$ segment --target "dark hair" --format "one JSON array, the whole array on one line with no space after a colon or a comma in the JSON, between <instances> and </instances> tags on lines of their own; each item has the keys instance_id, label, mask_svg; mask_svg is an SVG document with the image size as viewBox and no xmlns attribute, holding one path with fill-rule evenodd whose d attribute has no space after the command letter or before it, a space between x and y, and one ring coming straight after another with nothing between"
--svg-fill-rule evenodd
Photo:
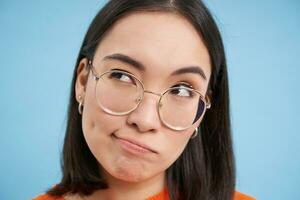
<instances>
[{"instance_id":1,"label":"dark hair","mask_svg":"<svg viewBox=\"0 0 300 200\"><path fill-rule=\"evenodd\" d=\"M209 52L212 69L212 74L210 79L209 88L211 94L212 108L208 110L199 127L200 133L197 137L189 141L185 149L178 159L167 169L167 186L171 200L194 200L198 199L205 200L231 200L235 189L235 167L231 135L229 108L229 95L227 71L224 49L220 33L214 20L207 8L200 0L111 0L101 9L92 22L86 34L78 56L74 71L69 102L67 125L61 162L62 172L62 179L60 183L46 192L53 196L59 196L68 192L88 195L99 189L103 189L108 187L101 175L98 162L91 152L87 145L82 132L81 116L78 112L78 104L75 97L75 84L77 73L77 68L81 59L86 58L92 59L97 48L105 34L117 20L133 12L170 12L178 14L188 19L198 32Z\"/></svg>"}]
</instances>

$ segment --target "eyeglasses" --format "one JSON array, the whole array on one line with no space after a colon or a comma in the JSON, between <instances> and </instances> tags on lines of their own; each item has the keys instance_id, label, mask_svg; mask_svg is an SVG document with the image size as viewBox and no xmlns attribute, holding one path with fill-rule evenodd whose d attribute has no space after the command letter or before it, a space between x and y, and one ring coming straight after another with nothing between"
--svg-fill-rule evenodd
<instances>
[{"instance_id":1,"label":"eyeglasses","mask_svg":"<svg viewBox=\"0 0 300 200\"><path fill-rule=\"evenodd\" d=\"M159 96L159 100L157 106L159 116L164 125L171 129L179 131L184 130L189 128L202 119L205 113L206 109L209 109L211 105L208 96L203 97L199 91L191 88L186 84L182 83L175 85L160 94L145 90L142 82L132 74L122 70L117 69L110 70L98 75L93 66L91 60L89 60L88 65L92 72L93 78L96 82L95 91L95 95L97 103L102 110L109 114L121 116L122 115L126 115L134 111L139 106L143 99L145 92Z\"/></svg>"}]
</instances>

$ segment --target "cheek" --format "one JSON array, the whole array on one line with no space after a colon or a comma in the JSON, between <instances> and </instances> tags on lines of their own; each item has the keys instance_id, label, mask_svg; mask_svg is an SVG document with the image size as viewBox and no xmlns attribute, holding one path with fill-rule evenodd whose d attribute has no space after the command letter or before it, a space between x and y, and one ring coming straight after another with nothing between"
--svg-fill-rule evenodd
<instances>
[{"instance_id":1,"label":"cheek","mask_svg":"<svg viewBox=\"0 0 300 200\"><path fill-rule=\"evenodd\" d=\"M168 167L172 165L178 158L181 154L185 148L189 140L192 133L188 132L183 132L185 133L169 133L167 136L164 144L161 144L161 146L165 147L162 149L163 155L163 159L164 165L168 166Z\"/></svg>"},{"instance_id":2,"label":"cheek","mask_svg":"<svg viewBox=\"0 0 300 200\"><path fill-rule=\"evenodd\" d=\"M90 81L87 85L84 103L84 108L83 112L82 121L83 130L85 134L93 134L97 135L110 134L121 126L124 121L123 117L115 116L108 114L101 109L98 105L95 96L94 87L96 86L91 82Z\"/></svg>"},{"instance_id":3,"label":"cheek","mask_svg":"<svg viewBox=\"0 0 300 200\"><path fill-rule=\"evenodd\" d=\"M84 108L82 118L82 128L85 140L89 148L96 159L101 163L101 159L103 159L103 155L107 152L113 152L114 150L111 144L111 134L116 130L120 128L124 122L124 118L117 116L113 116L106 113L99 107L95 99L94 95L94 91L91 86L87 86L84 103Z\"/></svg>"}]
</instances>

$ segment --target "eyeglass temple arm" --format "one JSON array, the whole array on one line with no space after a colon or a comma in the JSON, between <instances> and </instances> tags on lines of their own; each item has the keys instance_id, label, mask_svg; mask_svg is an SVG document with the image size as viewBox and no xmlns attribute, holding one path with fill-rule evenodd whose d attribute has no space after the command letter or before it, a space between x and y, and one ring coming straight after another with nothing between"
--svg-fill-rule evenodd
<instances>
[{"instance_id":1,"label":"eyeglass temple arm","mask_svg":"<svg viewBox=\"0 0 300 200\"><path fill-rule=\"evenodd\" d=\"M88 66L92 72L93 79L96 81L100 80L99 79L99 77L92 64L92 60L88 60Z\"/></svg>"}]
</instances>

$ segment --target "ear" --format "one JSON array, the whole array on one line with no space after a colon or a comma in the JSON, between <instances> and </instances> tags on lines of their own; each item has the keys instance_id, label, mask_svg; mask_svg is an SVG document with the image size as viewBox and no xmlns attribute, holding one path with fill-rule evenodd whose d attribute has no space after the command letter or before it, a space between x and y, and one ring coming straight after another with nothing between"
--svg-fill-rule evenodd
<instances>
[{"instance_id":1,"label":"ear","mask_svg":"<svg viewBox=\"0 0 300 200\"><path fill-rule=\"evenodd\" d=\"M79 63L77 67L77 73L75 86L75 90L77 102L80 102L79 96L80 96L84 99L85 94L86 90L86 86L88 78L89 73L88 66L88 60L87 58L83 58Z\"/></svg>"}]
</instances>

